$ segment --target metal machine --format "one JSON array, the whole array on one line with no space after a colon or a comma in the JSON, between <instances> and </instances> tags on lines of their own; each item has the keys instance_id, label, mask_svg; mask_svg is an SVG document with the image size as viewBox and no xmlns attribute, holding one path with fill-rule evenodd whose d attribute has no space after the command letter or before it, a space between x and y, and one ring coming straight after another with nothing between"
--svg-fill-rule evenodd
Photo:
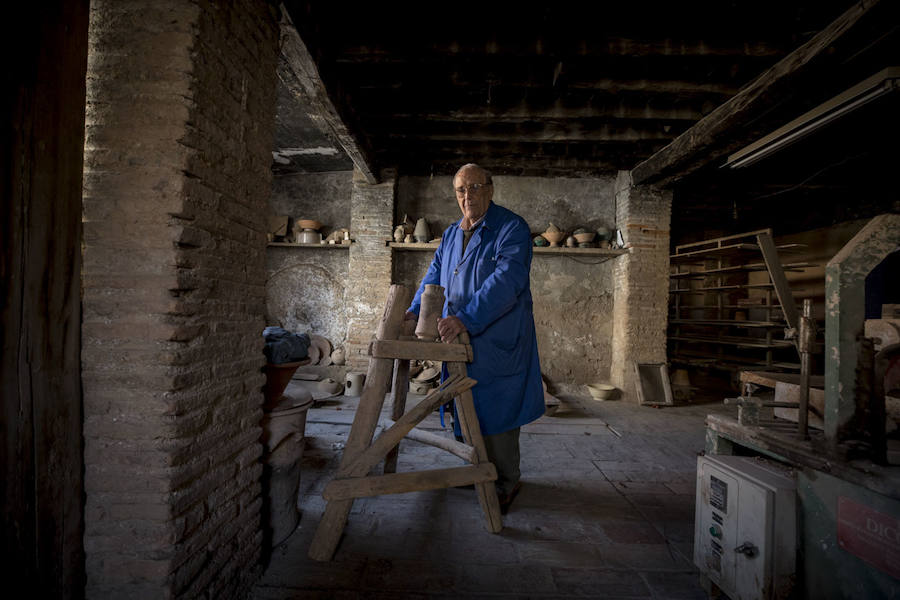
<instances>
[{"instance_id":1,"label":"metal machine","mask_svg":"<svg viewBox=\"0 0 900 600\"><path fill-rule=\"evenodd\" d=\"M794 585L797 534L796 513L796 484L791 472L762 459L732 456L699 456L697 470L697 496L695 522L694 563L705 575L733 600L759 600L789 597Z\"/></svg>"}]
</instances>

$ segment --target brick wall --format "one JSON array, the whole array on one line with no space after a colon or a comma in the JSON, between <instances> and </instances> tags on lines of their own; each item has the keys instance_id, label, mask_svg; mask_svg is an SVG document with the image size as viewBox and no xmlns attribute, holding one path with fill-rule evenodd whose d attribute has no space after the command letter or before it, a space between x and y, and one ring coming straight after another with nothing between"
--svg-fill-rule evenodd
<instances>
[{"instance_id":1,"label":"brick wall","mask_svg":"<svg viewBox=\"0 0 900 600\"><path fill-rule=\"evenodd\" d=\"M348 321L346 348L348 368L365 371L368 365L367 349L383 311L391 281L392 261L391 250L385 243L391 238L396 178L395 172L382 172L379 185L368 184L358 170L354 170L351 198L351 226L354 242L350 249L349 274L344 298Z\"/></svg>"},{"instance_id":2,"label":"brick wall","mask_svg":"<svg viewBox=\"0 0 900 600\"><path fill-rule=\"evenodd\" d=\"M616 184L616 221L632 251L617 260L614 275L613 339L611 380L624 394L626 399L637 401L634 383L633 362L666 362L666 339L671 201L671 192L644 186L632 187L630 172L619 172Z\"/></svg>"},{"instance_id":3,"label":"brick wall","mask_svg":"<svg viewBox=\"0 0 900 600\"><path fill-rule=\"evenodd\" d=\"M249 0L216 5L204 1L170 0L158 2L94 0L91 7L84 197L83 345L82 361L85 402L85 542L88 597L239 597L255 578L260 551L260 415L263 358L261 338L265 293L265 208L269 193L278 32L276 18L267 2Z\"/></svg>"}]
</instances>

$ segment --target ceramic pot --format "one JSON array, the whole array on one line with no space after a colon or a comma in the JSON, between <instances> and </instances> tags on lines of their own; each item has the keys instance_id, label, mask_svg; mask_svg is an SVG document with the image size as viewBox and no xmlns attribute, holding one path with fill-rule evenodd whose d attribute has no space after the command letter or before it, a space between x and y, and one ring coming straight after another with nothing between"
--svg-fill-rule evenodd
<instances>
[{"instance_id":1,"label":"ceramic pot","mask_svg":"<svg viewBox=\"0 0 900 600\"><path fill-rule=\"evenodd\" d=\"M393 233L393 237L394 241L398 243L403 242L405 235L405 231L403 225L398 225L395 229Z\"/></svg>"},{"instance_id":2,"label":"ceramic pot","mask_svg":"<svg viewBox=\"0 0 900 600\"><path fill-rule=\"evenodd\" d=\"M566 246L572 248L577 246L577 241L575 237L574 236L570 236L566 238Z\"/></svg>"},{"instance_id":3,"label":"ceramic pot","mask_svg":"<svg viewBox=\"0 0 900 600\"><path fill-rule=\"evenodd\" d=\"M413 234L406 234L403 241L406 243L412 243L414 242L414 238Z\"/></svg>"},{"instance_id":4,"label":"ceramic pot","mask_svg":"<svg viewBox=\"0 0 900 600\"><path fill-rule=\"evenodd\" d=\"M430 231L429 227L425 218L421 218L417 220L414 232L413 233L415 238L417 242L424 243L429 241L430 237Z\"/></svg>"},{"instance_id":5,"label":"ceramic pot","mask_svg":"<svg viewBox=\"0 0 900 600\"><path fill-rule=\"evenodd\" d=\"M339 366L345 364L346 357L344 349L338 348L332 352L331 356L332 364Z\"/></svg>"},{"instance_id":6,"label":"ceramic pot","mask_svg":"<svg viewBox=\"0 0 900 600\"><path fill-rule=\"evenodd\" d=\"M565 232L559 231L552 231L548 230L541 235L550 242L550 247L559 247L559 242L565 238Z\"/></svg>"},{"instance_id":7,"label":"ceramic pot","mask_svg":"<svg viewBox=\"0 0 900 600\"><path fill-rule=\"evenodd\" d=\"M363 390L365 379L365 373L352 372L346 374L346 381L344 393L345 396L360 396Z\"/></svg>"},{"instance_id":8,"label":"ceramic pot","mask_svg":"<svg viewBox=\"0 0 900 600\"><path fill-rule=\"evenodd\" d=\"M443 286L432 284L427 284L421 298L421 304L418 321L415 331L417 338L425 340L435 340L438 336L437 321L441 318L445 301L444 290Z\"/></svg>"}]
</instances>

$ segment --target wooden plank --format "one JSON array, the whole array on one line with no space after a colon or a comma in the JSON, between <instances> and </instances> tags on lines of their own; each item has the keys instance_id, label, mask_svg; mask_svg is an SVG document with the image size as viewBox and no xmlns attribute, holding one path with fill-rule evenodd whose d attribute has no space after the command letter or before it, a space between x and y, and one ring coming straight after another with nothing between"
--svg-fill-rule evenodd
<instances>
[{"instance_id":1,"label":"wooden plank","mask_svg":"<svg viewBox=\"0 0 900 600\"><path fill-rule=\"evenodd\" d=\"M392 387L392 419L395 421L404 415L409 385L409 378L410 360L398 359L394 363L394 377ZM397 465L399 454L399 442L385 455L384 468L384 474L396 472ZM404 326L408 323L416 323L413 321L408 321L404 320Z\"/></svg>"},{"instance_id":2,"label":"wooden plank","mask_svg":"<svg viewBox=\"0 0 900 600\"><path fill-rule=\"evenodd\" d=\"M778 299L789 328L799 329L799 314L789 284L783 271L777 249L772 238L769 233L761 233L756 237L765 262Z\"/></svg>"},{"instance_id":3,"label":"wooden plank","mask_svg":"<svg viewBox=\"0 0 900 600\"><path fill-rule=\"evenodd\" d=\"M448 344L437 342L389 340L374 340L369 347L369 355L376 358L406 359L468 362L471 358L471 346L459 344Z\"/></svg>"},{"instance_id":4,"label":"wooden plank","mask_svg":"<svg viewBox=\"0 0 900 600\"><path fill-rule=\"evenodd\" d=\"M313 111L308 115L324 133L338 142L370 185L378 183L377 171L370 151L366 146L362 138L358 136L346 125L321 78L316 63L298 33L296 28L291 20L287 9L281 5L281 54L277 70L278 77L291 93L295 95L301 103L310 107Z\"/></svg>"},{"instance_id":5,"label":"wooden plank","mask_svg":"<svg viewBox=\"0 0 900 600\"><path fill-rule=\"evenodd\" d=\"M388 388L393 368L393 361L389 359L371 359L365 384L342 457L341 466L350 463L370 445L379 417ZM352 499L328 502L309 549L309 557L315 560L326 561L332 558L352 507ZM384 312L377 329L376 339L396 339L400 334L405 311L411 301L411 294L409 288L399 285L391 285Z\"/></svg>"},{"instance_id":6,"label":"wooden plank","mask_svg":"<svg viewBox=\"0 0 900 600\"><path fill-rule=\"evenodd\" d=\"M406 435L405 438L447 451L464 460L471 463L475 462L475 453L474 448L461 442L427 431L416 428L412 428ZM391 419L380 419L379 424L387 428L393 425L395 421Z\"/></svg>"},{"instance_id":7,"label":"wooden plank","mask_svg":"<svg viewBox=\"0 0 900 600\"><path fill-rule=\"evenodd\" d=\"M461 430L465 442L475 449L475 462L479 464L489 462L483 438L475 409L471 390L467 390L457 397L455 402ZM502 519L496 489L493 483L477 483L476 488L480 505L484 514L488 530L493 533L497 533L502 530ZM454 362L447 365L448 371L451 375L455 374L466 375L467 369L464 363ZM469 337L467 332L463 332L455 342L469 345Z\"/></svg>"},{"instance_id":8,"label":"wooden plank","mask_svg":"<svg viewBox=\"0 0 900 600\"><path fill-rule=\"evenodd\" d=\"M388 430L378 437L372 445L350 461L341 465L337 477L359 477L369 472L405 435L439 406L450 400L453 396L471 388L475 385L476 381L465 376L452 375L440 387L434 390L411 410L405 414Z\"/></svg>"},{"instance_id":9,"label":"wooden plank","mask_svg":"<svg viewBox=\"0 0 900 600\"><path fill-rule=\"evenodd\" d=\"M398 473L360 478L336 479L327 484L322 496L331 503L335 501L352 502L353 498L365 497L445 488L472 484L481 485L492 485L497 477L496 469L492 463L481 464L450 468L411 472Z\"/></svg>"},{"instance_id":10,"label":"wooden plank","mask_svg":"<svg viewBox=\"0 0 900 600\"><path fill-rule=\"evenodd\" d=\"M633 185L655 183L659 185L667 185L744 145L746 141L734 132L783 99L799 85L809 86L811 82L804 80L816 69L821 69L823 77L829 75L823 67L829 62L839 60L829 50L837 43L856 31L861 20L879 4L879 0L861 0L852 4L849 9L804 44L749 83L739 92L662 149L633 168L632 175ZM893 20L885 18L880 30L893 26ZM892 2L883 0L880 5L889 7Z\"/></svg>"},{"instance_id":11,"label":"wooden plank","mask_svg":"<svg viewBox=\"0 0 900 600\"><path fill-rule=\"evenodd\" d=\"M808 441L797 440L796 431L784 433L770 431L760 427L747 427L740 424L733 418L722 415L708 414L707 419L707 441L713 435L724 436L731 442L754 449L794 465L825 472L875 492L894 499L900 499L900 475L894 467L884 467L865 460L848 461L843 455L844 447L837 447L838 454L831 453L826 441L820 434Z\"/></svg>"},{"instance_id":12,"label":"wooden plank","mask_svg":"<svg viewBox=\"0 0 900 600\"><path fill-rule=\"evenodd\" d=\"M781 382L800 386L800 374L760 371L742 371L740 375L741 382L757 384L766 387L774 388L778 382ZM815 388L824 389L824 376L811 376L810 383L811 387Z\"/></svg>"}]
</instances>

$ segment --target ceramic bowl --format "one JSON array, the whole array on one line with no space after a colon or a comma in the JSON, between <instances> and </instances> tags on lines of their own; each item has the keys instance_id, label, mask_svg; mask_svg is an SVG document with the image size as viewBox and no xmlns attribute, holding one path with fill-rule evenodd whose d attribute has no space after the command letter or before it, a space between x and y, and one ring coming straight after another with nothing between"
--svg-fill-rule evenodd
<instances>
[{"instance_id":1,"label":"ceramic bowl","mask_svg":"<svg viewBox=\"0 0 900 600\"><path fill-rule=\"evenodd\" d=\"M297 243L304 244L320 244L322 240L321 234L316 231L310 231L302 230L297 235Z\"/></svg>"},{"instance_id":2,"label":"ceramic bowl","mask_svg":"<svg viewBox=\"0 0 900 600\"><path fill-rule=\"evenodd\" d=\"M305 229L318 230L323 226L320 222L313 220L308 220L298 219L295 223L298 228Z\"/></svg>"},{"instance_id":3,"label":"ceramic bowl","mask_svg":"<svg viewBox=\"0 0 900 600\"><path fill-rule=\"evenodd\" d=\"M584 233L579 233L573 235L579 243L592 242L596 236L596 232L588 232Z\"/></svg>"},{"instance_id":4,"label":"ceramic bowl","mask_svg":"<svg viewBox=\"0 0 900 600\"><path fill-rule=\"evenodd\" d=\"M565 238L565 232L559 231L545 231L541 235L550 242L551 246L558 246L559 242Z\"/></svg>"},{"instance_id":5,"label":"ceramic bowl","mask_svg":"<svg viewBox=\"0 0 900 600\"><path fill-rule=\"evenodd\" d=\"M612 385L603 383L593 383L586 386L593 399L598 400L607 400L612 396L616 389L616 387Z\"/></svg>"}]
</instances>

